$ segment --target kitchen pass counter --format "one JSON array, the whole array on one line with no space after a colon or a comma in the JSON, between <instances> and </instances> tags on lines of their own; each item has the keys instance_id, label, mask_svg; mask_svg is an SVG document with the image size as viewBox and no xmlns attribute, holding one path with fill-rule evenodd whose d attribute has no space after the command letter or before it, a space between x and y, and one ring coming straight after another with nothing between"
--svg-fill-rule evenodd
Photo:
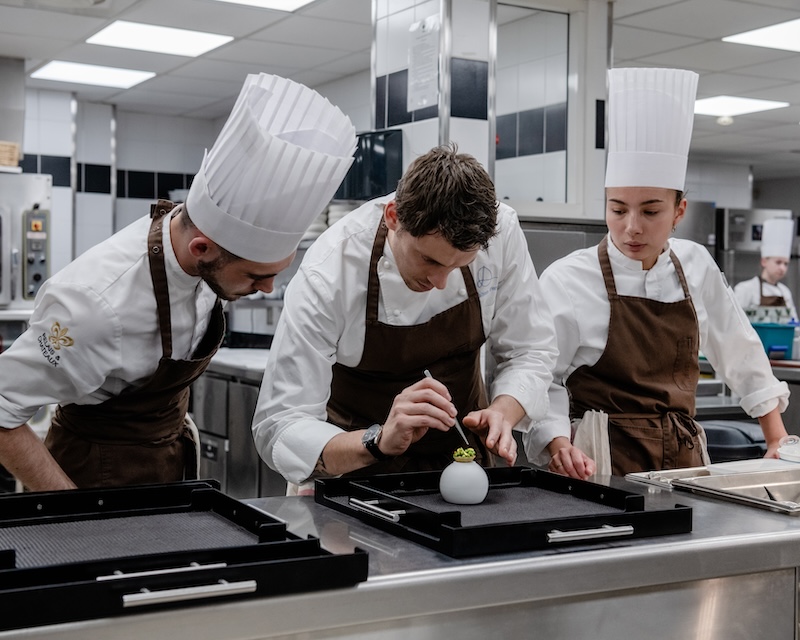
<instances>
[{"instance_id":1,"label":"kitchen pass counter","mask_svg":"<svg viewBox=\"0 0 800 640\"><path fill-rule=\"evenodd\" d=\"M688 505L694 510L692 532L644 539L616 539L534 551L455 559L401 538L303 497L254 498L246 502L287 522L289 530L302 537L316 535L330 552L349 553L357 547L369 552L368 580L350 588L206 605L0 634L0 638L57 638L61 640L160 637L182 640L266 638L317 640L354 637L393 640L453 638L472 640L537 637L552 640L643 638L663 640L678 638L722 638L746 640L796 638L797 570L800 566L800 518L616 478L596 478L596 482L639 492L654 506Z\"/></svg>"}]
</instances>

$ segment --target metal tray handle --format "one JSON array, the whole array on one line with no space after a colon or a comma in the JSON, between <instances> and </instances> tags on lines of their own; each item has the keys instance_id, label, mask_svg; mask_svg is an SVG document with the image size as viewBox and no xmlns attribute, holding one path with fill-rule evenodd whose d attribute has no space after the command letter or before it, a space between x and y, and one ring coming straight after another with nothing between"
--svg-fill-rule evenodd
<instances>
[{"instance_id":1,"label":"metal tray handle","mask_svg":"<svg viewBox=\"0 0 800 640\"><path fill-rule=\"evenodd\" d=\"M112 574L103 576L96 577L97 582L134 578L145 577L202 570L218 569L227 567L227 563L222 562L203 565L193 562L184 567L179 567L127 573L116 571Z\"/></svg>"},{"instance_id":2,"label":"metal tray handle","mask_svg":"<svg viewBox=\"0 0 800 640\"><path fill-rule=\"evenodd\" d=\"M564 542L616 537L631 535L634 533L634 527L631 525L614 526L610 525L604 525L599 528L569 531L553 530L547 534L547 541L552 543L559 542Z\"/></svg>"},{"instance_id":3,"label":"metal tray handle","mask_svg":"<svg viewBox=\"0 0 800 640\"><path fill-rule=\"evenodd\" d=\"M383 519L393 522L399 522L400 516L405 514L406 510L396 510L392 511L384 509L378 506L376 501L364 501L350 496L349 501L350 506L362 511Z\"/></svg>"},{"instance_id":4,"label":"metal tray handle","mask_svg":"<svg viewBox=\"0 0 800 640\"><path fill-rule=\"evenodd\" d=\"M221 579L218 583L214 584L155 591L143 589L139 592L130 594L123 594L122 599L124 608L178 602L204 598L225 596L255 592L257 588L257 581L249 580L231 583Z\"/></svg>"}]
</instances>

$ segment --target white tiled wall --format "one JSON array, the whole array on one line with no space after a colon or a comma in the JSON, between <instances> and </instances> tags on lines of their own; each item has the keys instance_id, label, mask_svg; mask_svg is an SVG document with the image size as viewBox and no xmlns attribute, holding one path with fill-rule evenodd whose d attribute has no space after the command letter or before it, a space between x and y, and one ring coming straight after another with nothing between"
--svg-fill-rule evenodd
<instances>
[{"instance_id":1,"label":"white tiled wall","mask_svg":"<svg viewBox=\"0 0 800 640\"><path fill-rule=\"evenodd\" d=\"M213 120L169 116L117 111L117 169L182 173L196 173L200 166L205 148L211 148L218 132L218 128Z\"/></svg>"},{"instance_id":2,"label":"white tiled wall","mask_svg":"<svg viewBox=\"0 0 800 640\"><path fill-rule=\"evenodd\" d=\"M110 165L112 150L112 130L113 108L109 105L90 103L79 103L77 107L76 120L76 162L100 165Z\"/></svg>"},{"instance_id":3,"label":"white tiled wall","mask_svg":"<svg viewBox=\"0 0 800 640\"><path fill-rule=\"evenodd\" d=\"M113 205L113 199L110 194L88 193L76 193L75 198L75 257L111 236L114 232L112 211Z\"/></svg>"},{"instance_id":4,"label":"white tiled wall","mask_svg":"<svg viewBox=\"0 0 800 640\"><path fill-rule=\"evenodd\" d=\"M568 36L567 23L562 13L531 11L531 15L498 26L498 46L496 88L496 112L499 116L566 102L568 93ZM567 165L566 152L555 152L534 156L499 159L495 165L495 181L499 198L517 201L542 201L552 203L566 203L566 181Z\"/></svg>"},{"instance_id":5,"label":"white tiled wall","mask_svg":"<svg viewBox=\"0 0 800 640\"><path fill-rule=\"evenodd\" d=\"M370 105L371 87L370 72L366 70L342 79L315 87L316 90L333 104L340 108L344 114L350 118L357 132L365 132L371 130L371 109Z\"/></svg>"},{"instance_id":6,"label":"white tiled wall","mask_svg":"<svg viewBox=\"0 0 800 640\"><path fill-rule=\"evenodd\" d=\"M70 157L73 153L72 124L73 119L72 108L72 95L69 93L45 90L34 90L28 89L26 93L26 107L23 149L23 153Z\"/></svg>"},{"instance_id":7,"label":"white tiled wall","mask_svg":"<svg viewBox=\"0 0 800 640\"><path fill-rule=\"evenodd\" d=\"M685 188L688 199L696 201L713 202L720 208L738 208L747 209L753 207L752 188L752 175L749 166L695 161L690 158L688 164Z\"/></svg>"},{"instance_id":8,"label":"white tiled wall","mask_svg":"<svg viewBox=\"0 0 800 640\"><path fill-rule=\"evenodd\" d=\"M26 89L23 150L23 154L73 157L72 119L73 99L70 93L45 90L30 90ZM58 271L72 260L73 222L73 208L72 187L52 187L52 209L50 218L51 230L51 254L50 259L51 273Z\"/></svg>"}]
</instances>

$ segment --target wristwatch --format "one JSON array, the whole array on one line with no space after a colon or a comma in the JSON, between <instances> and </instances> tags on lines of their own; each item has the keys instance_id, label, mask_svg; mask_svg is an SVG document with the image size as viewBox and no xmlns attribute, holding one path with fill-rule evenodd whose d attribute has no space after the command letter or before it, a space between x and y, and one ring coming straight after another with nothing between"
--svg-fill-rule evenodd
<instances>
[{"instance_id":1,"label":"wristwatch","mask_svg":"<svg viewBox=\"0 0 800 640\"><path fill-rule=\"evenodd\" d=\"M374 424L366 429L362 436L362 443L374 458L380 461L384 461L392 459L393 457L382 452L379 448L378 443L380 439L382 431L382 426L379 424Z\"/></svg>"}]
</instances>

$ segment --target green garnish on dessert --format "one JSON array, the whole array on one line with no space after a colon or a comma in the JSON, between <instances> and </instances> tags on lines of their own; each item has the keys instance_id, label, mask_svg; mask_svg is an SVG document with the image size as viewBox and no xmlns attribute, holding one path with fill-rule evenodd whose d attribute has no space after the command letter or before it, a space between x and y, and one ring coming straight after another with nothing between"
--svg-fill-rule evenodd
<instances>
[{"instance_id":1,"label":"green garnish on dessert","mask_svg":"<svg viewBox=\"0 0 800 640\"><path fill-rule=\"evenodd\" d=\"M470 460L474 459L476 454L474 449L470 447L466 448L460 447L453 453L454 460Z\"/></svg>"}]
</instances>

